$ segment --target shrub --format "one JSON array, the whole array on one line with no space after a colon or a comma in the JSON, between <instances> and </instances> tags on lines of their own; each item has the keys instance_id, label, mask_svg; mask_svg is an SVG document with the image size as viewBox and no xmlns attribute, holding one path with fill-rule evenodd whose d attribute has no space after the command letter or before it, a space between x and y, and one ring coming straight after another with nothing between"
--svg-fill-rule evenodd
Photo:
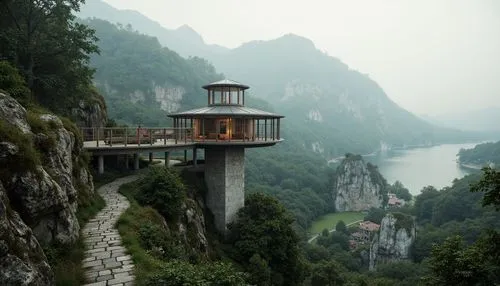
<instances>
[{"instance_id":1,"label":"shrub","mask_svg":"<svg viewBox=\"0 0 500 286\"><path fill-rule=\"evenodd\" d=\"M178 261L171 261L161 271L149 277L146 281L145 285L150 286L182 286L186 285L197 286L203 286L207 285L216 286L237 286L248 285L245 281L246 275L243 273L236 270L229 264L220 262L198 265L194 265L186 262Z\"/></svg>"},{"instance_id":2,"label":"shrub","mask_svg":"<svg viewBox=\"0 0 500 286\"><path fill-rule=\"evenodd\" d=\"M182 246L176 244L173 238L169 236L168 230L159 225L148 222L140 226L138 233L141 246L154 256L158 258L171 259L181 259L185 257L185 252Z\"/></svg>"},{"instance_id":3,"label":"shrub","mask_svg":"<svg viewBox=\"0 0 500 286\"><path fill-rule=\"evenodd\" d=\"M140 181L140 191L135 195L135 199L142 205L148 205L154 208L168 220L175 221L179 218L182 210L182 205L186 197L186 188L177 172L173 169L164 167L162 168L151 168L146 176Z\"/></svg>"},{"instance_id":4,"label":"shrub","mask_svg":"<svg viewBox=\"0 0 500 286\"><path fill-rule=\"evenodd\" d=\"M6 61L0 61L0 88L24 105L30 101L30 96L31 92L27 86L23 78L19 73L18 70Z\"/></svg>"}]
</instances>

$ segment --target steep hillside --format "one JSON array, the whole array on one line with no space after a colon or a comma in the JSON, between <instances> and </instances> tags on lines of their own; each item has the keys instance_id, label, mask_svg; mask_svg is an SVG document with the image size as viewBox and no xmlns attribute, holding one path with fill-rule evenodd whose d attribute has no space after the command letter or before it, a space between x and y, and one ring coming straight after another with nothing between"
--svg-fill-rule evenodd
<instances>
[{"instance_id":1,"label":"steep hillside","mask_svg":"<svg viewBox=\"0 0 500 286\"><path fill-rule=\"evenodd\" d=\"M140 34L127 28L116 26L106 21L95 19L82 21L95 30L101 54L92 56L90 65L96 69L94 83L104 96L109 107L109 116L119 122L124 123L152 126L171 124L165 114L182 109L186 109L207 104L201 86L209 82L221 79L222 75L216 73L215 68L202 59L197 57L185 59L167 48L162 47L156 38Z\"/></svg>"},{"instance_id":2,"label":"steep hillside","mask_svg":"<svg viewBox=\"0 0 500 286\"><path fill-rule=\"evenodd\" d=\"M101 0L87 0L81 9L77 16L81 18L98 18L107 20L114 24L118 23L124 26L130 25L137 30L148 35L157 37L160 43L170 49L175 51L184 57L195 56L209 58L214 55L224 53L229 50L224 47L216 45L207 45L199 34L186 24L176 29L169 29L165 28L158 23L148 18L137 11L129 10L120 10L113 7Z\"/></svg>"}]
</instances>

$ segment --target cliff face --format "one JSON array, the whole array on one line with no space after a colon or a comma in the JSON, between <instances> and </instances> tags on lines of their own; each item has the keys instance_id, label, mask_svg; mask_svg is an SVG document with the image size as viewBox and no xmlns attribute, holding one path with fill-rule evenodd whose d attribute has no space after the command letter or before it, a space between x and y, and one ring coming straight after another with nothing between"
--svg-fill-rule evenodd
<instances>
[{"instance_id":1,"label":"cliff face","mask_svg":"<svg viewBox=\"0 0 500 286\"><path fill-rule=\"evenodd\" d=\"M107 112L105 103L103 98L100 94L96 93L87 100L80 100L78 106L72 109L72 116L75 120L75 123L80 127L104 127L107 122Z\"/></svg>"},{"instance_id":2,"label":"cliff face","mask_svg":"<svg viewBox=\"0 0 500 286\"><path fill-rule=\"evenodd\" d=\"M367 210L373 207L378 208L383 205L386 185L385 179L381 176L376 167L370 164L365 164L361 156L348 155L337 169L335 183L333 193L336 211L340 212L347 211L356 211Z\"/></svg>"},{"instance_id":3,"label":"cliff face","mask_svg":"<svg viewBox=\"0 0 500 286\"><path fill-rule=\"evenodd\" d=\"M370 247L370 260L369 269L374 270L377 264L410 259L410 250L416 238L416 227L414 219L410 216L400 213L388 213L382 220L379 232L374 238Z\"/></svg>"},{"instance_id":4,"label":"cliff face","mask_svg":"<svg viewBox=\"0 0 500 286\"><path fill-rule=\"evenodd\" d=\"M50 285L53 280L53 273L40 246L31 229L26 225L17 212L10 207L10 203L3 185L0 182L0 285Z\"/></svg>"},{"instance_id":5,"label":"cliff face","mask_svg":"<svg viewBox=\"0 0 500 286\"><path fill-rule=\"evenodd\" d=\"M10 96L0 93L0 165L1 205L0 211L7 212L6 216L0 216L0 263L9 263L10 268L0 267L0 281L27 281L35 285L47 285L53 278L45 257L39 243L45 245L52 243L66 244L75 242L78 237L80 228L76 215L78 204L92 196L94 192L92 177L86 168L82 145L74 125L53 115L27 111Z\"/></svg>"}]
</instances>

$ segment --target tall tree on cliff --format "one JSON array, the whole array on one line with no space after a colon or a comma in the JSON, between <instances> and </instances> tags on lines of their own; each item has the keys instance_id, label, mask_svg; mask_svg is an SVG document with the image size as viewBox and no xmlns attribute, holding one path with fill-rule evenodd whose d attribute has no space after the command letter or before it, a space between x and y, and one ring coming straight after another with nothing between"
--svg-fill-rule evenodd
<instances>
[{"instance_id":1,"label":"tall tree on cliff","mask_svg":"<svg viewBox=\"0 0 500 286\"><path fill-rule=\"evenodd\" d=\"M1 0L0 5L0 59L7 60L21 71L31 91L32 99L58 113L67 114L70 107L74 107L78 101L94 93L91 82L93 71L88 65L89 55L99 51L95 44L96 38L93 31L86 26L76 22L72 11L78 11L84 0Z\"/></svg>"},{"instance_id":2,"label":"tall tree on cliff","mask_svg":"<svg viewBox=\"0 0 500 286\"><path fill-rule=\"evenodd\" d=\"M231 232L230 242L232 243L232 255L234 259L242 264L248 272L252 273L251 283L257 285L301 285L304 278L305 266L298 247L299 240L292 227L293 218L277 200L262 193L253 193L246 198L245 206L238 211L237 220L228 226ZM265 281L264 277L270 279Z\"/></svg>"}]
</instances>

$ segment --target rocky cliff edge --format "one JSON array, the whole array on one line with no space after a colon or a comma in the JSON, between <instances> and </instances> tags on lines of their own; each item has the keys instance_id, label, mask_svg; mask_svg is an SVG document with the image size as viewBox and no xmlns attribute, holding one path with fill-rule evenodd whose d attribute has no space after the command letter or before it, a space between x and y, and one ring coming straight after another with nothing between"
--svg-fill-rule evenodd
<instances>
[{"instance_id":1,"label":"rocky cliff edge","mask_svg":"<svg viewBox=\"0 0 500 286\"><path fill-rule=\"evenodd\" d=\"M67 244L75 242L79 235L80 228L76 215L79 204L85 203L95 194L91 175L87 169L88 158L82 148L83 144L75 125L66 119L62 119L47 112L27 110L10 96L0 93L0 285L50 285L53 281L53 275L40 245L59 244Z\"/></svg>"}]
</instances>

